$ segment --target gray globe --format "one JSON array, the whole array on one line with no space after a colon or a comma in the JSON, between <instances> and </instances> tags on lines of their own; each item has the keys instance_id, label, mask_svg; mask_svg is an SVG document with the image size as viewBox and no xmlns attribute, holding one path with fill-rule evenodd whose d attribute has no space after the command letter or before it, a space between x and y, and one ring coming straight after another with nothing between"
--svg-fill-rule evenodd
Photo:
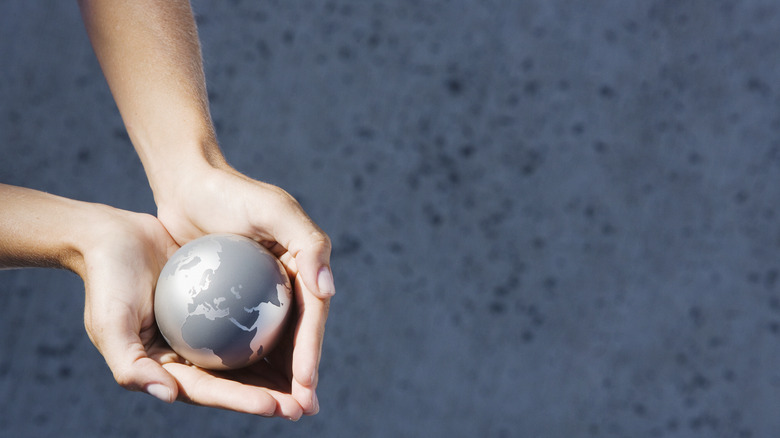
<instances>
[{"instance_id":1,"label":"gray globe","mask_svg":"<svg viewBox=\"0 0 780 438\"><path fill-rule=\"evenodd\" d=\"M279 338L291 306L292 296L289 278L280 261L263 246L246 237L229 234L210 234L187 243L172 255L161 272L155 291L155 315L160 332L174 351L195 365L211 369L236 369L252 364L267 354Z\"/></svg>"}]
</instances>

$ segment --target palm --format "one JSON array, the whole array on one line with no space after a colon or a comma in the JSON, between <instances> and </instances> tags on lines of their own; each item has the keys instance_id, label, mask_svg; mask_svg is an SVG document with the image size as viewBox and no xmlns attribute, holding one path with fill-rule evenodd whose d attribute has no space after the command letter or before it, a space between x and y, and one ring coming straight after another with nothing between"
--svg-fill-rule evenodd
<instances>
[{"instance_id":1,"label":"palm","mask_svg":"<svg viewBox=\"0 0 780 438\"><path fill-rule=\"evenodd\" d=\"M120 332L132 331L141 337L144 344L154 338L153 289L157 277L169 254L176 250L176 245L158 222L151 216L115 211L111 211L111 220L105 222L105 228L96 231L94 240L98 242L85 258L85 262L89 267L86 279L85 322L88 334L99 349L110 348L110 343L104 346L103 339L107 333L109 339Z\"/></svg>"}]
</instances>

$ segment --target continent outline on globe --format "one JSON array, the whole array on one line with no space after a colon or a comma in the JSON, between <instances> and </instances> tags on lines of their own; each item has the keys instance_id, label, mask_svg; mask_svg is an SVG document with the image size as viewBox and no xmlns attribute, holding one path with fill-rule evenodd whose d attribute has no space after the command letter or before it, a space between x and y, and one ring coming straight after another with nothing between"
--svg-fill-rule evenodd
<instances>
[{"instance_id":1,"label":"continent outline on globe","mask_svg":"<svg viewBox=\"0 0 780 438\"><path fill-rule=\"evenodd\" d=\"M233 234L212 234L190 241L173 254L160 273L155 293L155 313L162 336L178 354L198 366L213 369L236 369L253 363L268 353L281 333L292 305L292 292L289 278L281 262L264 247L251 239Z\"/></svg>"}]
</instances>

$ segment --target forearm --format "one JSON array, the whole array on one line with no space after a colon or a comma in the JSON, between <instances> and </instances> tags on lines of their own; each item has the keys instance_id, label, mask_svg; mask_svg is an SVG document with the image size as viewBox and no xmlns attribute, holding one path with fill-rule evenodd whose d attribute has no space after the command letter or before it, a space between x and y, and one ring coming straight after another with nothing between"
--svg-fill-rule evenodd
<instances>
[{"instance_id":1,"label":"forearm","mask_svg":"<svg viewBox=\"0 0 780 438\"><path fill-rule=\"evenodd\" d=\"M140 157L156 195L176 175L204 165L223 165L224 161L217 145L210 114L197 32L189 2L182 0L143 0L123 1L101 0L80 0L79 4L90 39L123 119L130 138Z\"/></svg>"},{"instance_id":2,"label":"forearm","mask_svg":"<svg viewBox=\"0 0 780 438\"><path fill-rule=\"evenodd\" d=\"M90 211L97 208L94 204L76 201L29 189L0 184L0 252L0 268L27 267L52 267L69 269L81 274L83 270L83 260L81 248L83 241L82 231L91 218Z\"/></svg>"}]
</instances>

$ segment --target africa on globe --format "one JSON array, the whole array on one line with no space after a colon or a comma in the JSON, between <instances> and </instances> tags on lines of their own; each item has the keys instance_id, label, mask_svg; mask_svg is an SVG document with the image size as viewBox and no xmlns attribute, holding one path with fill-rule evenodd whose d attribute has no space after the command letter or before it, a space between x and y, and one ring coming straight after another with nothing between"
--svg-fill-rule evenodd
<instances>
[{"instance_id":1,"label":"africa on globe","mask_svg":"<svg viewBox=\"0 0 780 438\"><path fill-rule=\"evenodd\" d=\"M210 234L187 243L174 253L161 271L156 287L154 303L155 315L160 332L174 351L193 364L208 369L236 369L252 364L268 354L280 336L290 310L292 299L290 280L281 262L267 249L252 239L232 234Z\"/></svg>"}]
</instances>

